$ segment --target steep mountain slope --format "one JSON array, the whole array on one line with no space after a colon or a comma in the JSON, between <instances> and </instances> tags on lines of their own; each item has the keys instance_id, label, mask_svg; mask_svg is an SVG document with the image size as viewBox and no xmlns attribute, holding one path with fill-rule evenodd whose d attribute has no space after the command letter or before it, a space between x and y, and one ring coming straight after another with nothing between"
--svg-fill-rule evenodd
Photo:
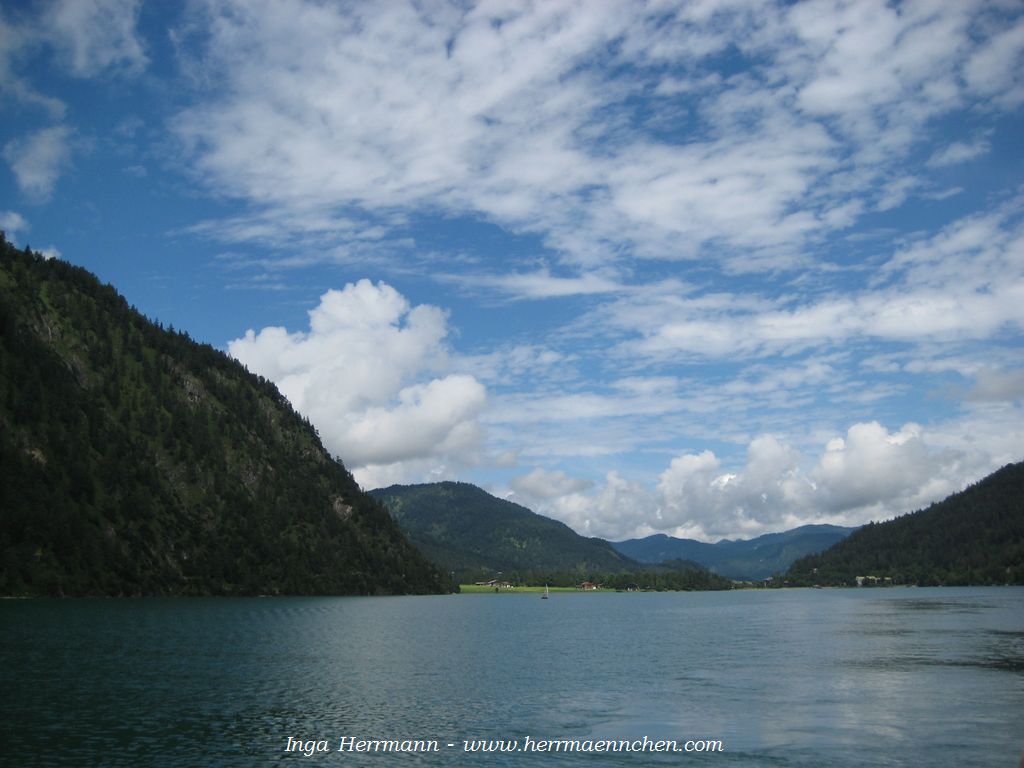
<instances>
[{"instance_id":1,"label":"steep mountain slope","mask_svg":"<svg viewBox=\"0 0 1024 768\"><path fill-rule=\"evenodd\" d=\"M722 575L737 579L759 579L784 571L799 558L822 551L845 538L855 529L829 525L806 525L783 532L767 534L748 540L722 540L713 544L689 539L682 539L659 534L643 538L611 543L618 551L635 560L646 563L657 563L680 558L692 560Z\"/></svg>"},{"instance_id":2,"label":"steep mountain slope","mask_svg":"<svg viewBox=\"0 0 1024 768\"><path fill-rule=\"evenodd\" d=\"M478 487L465 483L444 482L422 485L394 486L370 492L382 501L411 540L430 558L444 568L464 574L477 571L481 573L543 571L569 571L581 574L624 572L638 565L617 552L605 540L582 537L562 523L537 514L522 506L494 497Z\"/></svg>"},{"instance_id":3,"label":"steep mountain slope","mask_svg":"<svg viewBox=\"0 0 1024 768\"><path fill-rule=\"evenodd\" d=\"M312 594L436 592L443 588L437 571L407 542L384 508L360 490L349 473L324 450L313 427L296 414L276 388L215 349L147 320L86 270L16 249L0 236L0 594L105 595L304 593Z\"/></svg>"},{"instance_id":4,"label":"steep mountain slope","mask_svg":"<svg viewBox=\"0 0 1024 768\"><path fill-rule=\"evenodd\" d=\"M853 585L858 576L896 583L941 585L1024 584L1024 462L1005 467L966 489L924 509L886 522L864 526L839 543L818 555L806 557L794 563L785 578L792 584Z\"/></svg>"}]
</instances>

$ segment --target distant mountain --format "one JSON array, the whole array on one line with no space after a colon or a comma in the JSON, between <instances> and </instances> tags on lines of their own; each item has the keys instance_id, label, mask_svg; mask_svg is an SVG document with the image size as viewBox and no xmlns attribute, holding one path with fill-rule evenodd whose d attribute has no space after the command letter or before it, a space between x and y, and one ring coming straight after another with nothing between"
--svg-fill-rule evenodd
<instances>
[{"instance_id":1,"label":"distant mountain","mask_svg":"<svg viewBox=\"0 0 1024 768\"><path fill-rule=\"evenodd\" d=\"M325 451L313 427L297 414L274 386L220 352L142 317L114 290L83 269L12 247L0 234L0 595L348 594L438 592L448 583L407 541L381 505L360 490L350 474Z\"/></svg>"},{"instance_id":2,"label":"distant mountain","mask_svg":"<svg viewBox=\"0 0 1024 768\"><path fill-rule=\"evenodd\" d=\"M619 542L610 542L615 549L626 556L641 563L655 564L675 559L685 559L697 562L717 561L718 551L715 545L690 539L675 538L664 534L656 534L640 539L631 539Z\"/></svg>"},{"instance_id":3,"label":"distant mountain","mask_svg":"<svg viewBox=\"0 0 1024 768\"><path fill-rule=\"evenodd\" d=\"M795 561L785 578L792 584L853 585L858 577L865 577L865 583L902 583L924 585L959 585L1024 584L1024 463L1008 465L963 491L925 509L885 522L864 526L827 551Z\"/></svg>"},{"instance_id":4,"label":"distant mountain","mask_svg":"<svg viewBox=\"0 0 1024 768\"><path fill-rule=\"evenodd\" d=\"M430 559L444 568L463 574L486 574L518 572L563 571L581 574L626 572L637 566L602 539L583 537L561 522L539 515L520 505L498 498L469 483L442 482L422 485L397 485L369 492L383 503L414 544Z\"/></svg>"},{"instance_id":5,"label":"distant mountain","mask_svg":"<svg viewBox=\"0 0 1024 768\"><path fill-rule=\"evenodd\" d=\"M678 559L692 560L718 574L735 579L761 579L786 570L796 560L809 554L820 552L849 536L856 529L830 525L806 525L783 532L767 534L748 540L722 540L714 544L658 534L643 538L611 543L615 549L626 556L643 563L658 563Z\"/></svg>"}]
</instances>

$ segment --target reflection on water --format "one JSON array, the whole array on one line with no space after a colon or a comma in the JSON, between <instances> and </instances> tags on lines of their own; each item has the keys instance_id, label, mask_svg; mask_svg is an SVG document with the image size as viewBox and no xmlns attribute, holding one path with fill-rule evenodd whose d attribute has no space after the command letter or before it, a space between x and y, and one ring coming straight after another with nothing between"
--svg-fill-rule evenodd
<instances>
[{"instance_id":1,"label":"reflection on water","mask_svg":"<svg viewBox=\"0 0 1024 768\"><path fill-rule=\"evenodd\" d=\"M884 611L902 612L923 610L932 611L939 611L946 613L980 612L995 607L990 603L982 600L974 599L953 600L934 598L898 599L883 600L879 607Z\"/></svg>"},{"instance_id":2,"label":"reflection on water","mask_svg":"<svg viewBox=\"0 0 1024 768\"><path fill-rule=\"evenodd\" d=\"M878 648L878 655L866 658L860 657L847 660L852 666L893 670L911 666L959 667L987 669L1018 674L1024 672L1024 630L984 626L984 619L979 623L962 620L963 616L995 616L999 614L1000 602L968 594L953 598L896 598L871 601L863 607L862 614L868 619L849 628L848 632L868 637L885 637L899 640L895 645L888 643ZM935 613L934 617L923 618L913 615L921 612Z\"/></svg>"},{"instance_id":3,"label":"reflection on water","mask_svg":"<svg viewBox=\"0 0 1024 768\"><path fill-rule=\"evenodd\" d=\"M1024 743L1024 589L764 590L728 593L554 595L546 602L529 595L483 595L424 598L346 598L0 601L0 714L6 725L4 758L10 765L259 765L297 759L322 764L384 766L379 758L337 753L306 759L283 753L285 738L435 738L456 743L473 738L711 738L725 741L725 755L474 755L452 750L402 760L426 766L644 765L787 766L1015 766Z\"/></svg>"}]
</instances>

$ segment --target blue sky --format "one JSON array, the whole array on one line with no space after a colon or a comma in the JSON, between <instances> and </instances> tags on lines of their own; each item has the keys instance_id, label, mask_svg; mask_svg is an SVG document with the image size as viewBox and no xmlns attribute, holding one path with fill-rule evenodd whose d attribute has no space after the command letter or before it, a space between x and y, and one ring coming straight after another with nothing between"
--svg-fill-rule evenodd
<instances>
[{"instance_id":1,"label":"blue sky","mask_svg":"<svg viewBox=\"0 0 1024 768\"><path fill-rule=\"evenodd\" d=\"M562 520L582 533L618 538L662 532L705 539L747 537L808 522L857 524L915 510L1024 455L1024 121L1024 7L1018 2L934 2L703 0L688 2L321 3L292 0L139 3L128 0L56 0L6 5L0 13L0 224L10 239L94 270L146 314L225 350L278 385L365 487L443 479L464 479Z\"/></svg>"}]
</instances>

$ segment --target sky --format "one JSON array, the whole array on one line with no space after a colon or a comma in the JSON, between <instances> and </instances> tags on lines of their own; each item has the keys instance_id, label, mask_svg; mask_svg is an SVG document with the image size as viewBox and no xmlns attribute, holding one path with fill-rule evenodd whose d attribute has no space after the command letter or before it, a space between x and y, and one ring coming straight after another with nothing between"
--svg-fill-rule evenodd
<instances>
[{"instance_id":1,"label":"sky","mask_svg":"<svg viewBox=\"0 0 1024 768\"><path fill-rule=\"evenodd\" d=\"M761 0L400 2L49 0L0 6L0 227L12 241L93 270L148 316L223 350L276 384L365 488L452 479L471 482L594 536L617 540L660 532L699 539L746 538L811 522L856 525L921 509L1024 454L1024 2L1008 1Z\"/></svg>"}]
</instances>

